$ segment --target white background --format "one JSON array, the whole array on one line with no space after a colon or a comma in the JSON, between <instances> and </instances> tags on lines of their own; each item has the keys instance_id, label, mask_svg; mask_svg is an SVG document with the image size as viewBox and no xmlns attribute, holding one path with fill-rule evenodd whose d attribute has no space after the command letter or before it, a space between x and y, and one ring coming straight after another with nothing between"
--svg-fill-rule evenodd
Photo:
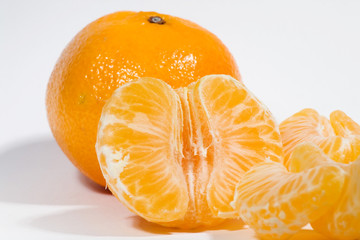
<instances>
[{"instance_id":1,"label":"white background","mask_svg":"<svg viewBox=\"0 0 360 240\"><path fill-rule=\"evenodd\" d=\"M306 107L314 108L325 115L336 109L343 110L356 121L360 123L360 1L332 1L328 0L318 1L194 1L84 0L40 1L0 0L0 239L74 239L102 236L130 238L131 236L161 238L184 238L183 233L173 233L168 230L148 224L130 213L108 194L82 177L61 152L53 140L47 123L44 100L47 81L54 65L62 50L75 34L91 21L106 14L119 10L155 11L181 17L194 21L214 33L226 44L237 60L244 82L270 109L279 121ZM230 223L226 230L185 234L187 238L208 239L239 239L239 232L250 235L248 230L232 231L240 227Z\"/></svg>"}]
</instances>

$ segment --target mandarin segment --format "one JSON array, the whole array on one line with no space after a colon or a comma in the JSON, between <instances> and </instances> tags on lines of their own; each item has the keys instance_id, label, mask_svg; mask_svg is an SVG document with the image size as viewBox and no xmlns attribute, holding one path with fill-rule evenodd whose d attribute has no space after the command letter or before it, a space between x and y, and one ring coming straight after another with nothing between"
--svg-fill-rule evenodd
<instances>
[{"instance_id":1,"label":"mandarin segment","mask_svg":"<svg viewBox=\"0 0 360 240\"><path fill-rule=\"evenodd\" d=\"M236 189L236 193L234 199L234 208L239 212L239 216L251 227L255 230L259 237L266 239L286 239L297 232L308 223L316 219L327 211L337 200L340 196L344 182L345 174L341 168L336 166L321 166L297 173L289 173L281 163L270 162L263 163L251 169L244 175Z\"/></svg>"},{"instance_id":2,"label":"mandarin segment","mask_svg":"<svg viewBox=\"0 0 360 240\"><path fill-rule=\"evenodd\" d=\"M181 217L186 213L188 202L188 194L181 166L181 156L182 152L180 125L182 116L179 98L171 87L158 79L144 78L133 83L127 84L117 90L108 102L103 112L100 122L98 134L97 151L101 167L108 186L114 195L135 213L150 221L172 221Z\"/></svg>"},{"instance_id":3,"label":"mandarin segment","mask_svg":"<svg viewBox=\"0 0 360 240\"><path fill-rule=\"evenodd\" d=\"M312 223L312 227L317 231L333 239L360 239L360 158L355 161L349 164L346 170L348 174L343 191L341 197L337 202L334 207L330 209L327 213Z\"/></svg>"},{"instance_id":4,"label":"mandarin segment","mask_svg":"<svg viewBox=\"0 0 360 240\"><path fill-rule=\"evenodd\" d=\"M330 114L330 121L336 135L344 137L350 137L350 138L360 134L360 125L358 124L349 117L343 112L339 110L336 110Z\"/></svg>"},{"instance_id":5,"label":"mandarin segment","mask_svg":"<svg viewBox=\"0 0 360 240\"><path fill-rule=\"evenodd\" d=\"M316 220L311 223L312 227L317 231L326 236L332 239L360 239L360 158L348 164L339 163L332 160L321 151L316 145L309 143L305 143L296 147L290 158L290 171L295 172L302 171L319 166L330 165L341 167L346 173L344 186L340 198L326 213Z\"/></svg>"},{"instance_id":6,"label":"mandarin segment","mask_svg":"<svg viewBox=\"0 0 360 240\"><path fill-rule=\"evenodd\" d=\"M314 144L310 142L305 142L297 145L290 156L288 167L289 171L297 173L305 170L325 164L335 164L319 147Z\"/></svg>"},{"instance_id":7,"label":"mandarin segment","mask_svg":"<svg viewBox=\"0 0 360 240\"><path fill-rule=\"evenodd\" d=\"M271 114L265 106L242 84L229 76L219 75L211 75L203 78L195 83L194 92L194 100L199 109L204 109L205 118L208 119L202 124L207 127L206 132L210 132L211 136L211 142L205 144L204 149L213 152L213 163L209 163L214 167L207 187L207 197L209 206L214 214L221 217L234 217L236 214L230 204L233 199L236 185L243 174L253 166L268 159L269 160L280 162L282 155L282 147L280 138L275 121Z\"/></svg>"},{"instance_id":8,"label":"mandarin segment","mask_svg":"<svg viewBox=\"0 0 360 240\"><path fill-rule=\"evenodd\" d=\"M344 113L338 110L333 112L330 116L330 120L318 114L319 113L312 109L305 109L284 120L280 125L280 131L283 143L285 158L284 163L287 167L290 155L294 149L299 143L306 142L311 142L317 145L333 160L337 162L346 163L354 161L360 154L360 126L352 120Z\"/></svg>"}]
</instances>

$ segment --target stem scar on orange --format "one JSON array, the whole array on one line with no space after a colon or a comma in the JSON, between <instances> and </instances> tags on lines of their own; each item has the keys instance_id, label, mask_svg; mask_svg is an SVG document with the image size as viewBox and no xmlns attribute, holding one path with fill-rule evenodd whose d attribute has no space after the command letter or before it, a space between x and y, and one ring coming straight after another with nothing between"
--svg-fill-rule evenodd
<instances>
[{"instance_id":1,"label":"stem scar on orange","mask_svg":"<svg viewBox=\"0 0 360 240\"><path fill-rule=\"evenodd\" d=\"M213 34L194 23L177 17L151 12L137 12L123 11L107 15L89 24L76 35L63 51L51 75L48 85L46 99L47 115L52 132L58 144L67 156L82 173L100 185L105 185L105 181L100 170L95 151L97 128L103 106L114 90L125 83L144 76L162 79L173 88L183 87L206 75L213 74L228 74L240 81L240 75L235 60L224 44Z\"/></svg>"}]
</instances>

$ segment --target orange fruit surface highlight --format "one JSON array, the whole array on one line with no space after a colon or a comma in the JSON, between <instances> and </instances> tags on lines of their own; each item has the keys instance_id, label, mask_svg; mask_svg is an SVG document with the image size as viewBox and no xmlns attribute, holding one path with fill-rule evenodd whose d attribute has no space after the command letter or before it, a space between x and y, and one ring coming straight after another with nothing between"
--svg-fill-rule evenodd
<instances>
[{"instance_id":1,"label":"orange fruit surface highlight","mask_svg":"<svg viewBox=\"0 0 360 240\"><path fill-rule=\"evenodd\" d=\"M105 106L100 120L96 147L100 165L108 186L114 195L132 211L149 221L163 225L184 228L215 225L227 218L235 217L236 213L230 204L233 200L236 185L243 174L254 165L266 161L282 161L282 147L278 129L270 112L244 85L230 76L222 75L211 75L202 78L189 86L175 90L163 81L152 78L143 78L124 85L116 90Z\"/></svg>"},{"instance_id":2,"label":"orange fruit surface highlight","mask_svg":"<svg viewBox=\"0 0 360 240\"><path fill-rule=\"evenodd\" d=\"M184 87L204 76L210 74L228 74L240 81L240 75L235 60L222 42L213 34L196 24L180 18L154 12L118 12L104 16L89 24L76 35L66 47L58 60L49 80L46 97L46 103L48 119L52 132L57 142L66 155L81 172L98 184L105 185L105 181L100 170L95 151L97 128L102 109L106 101L118 87L126 83L144 76L162 79L174 88Z\"/></svg>"},{"instance_id":3,"label":"orange fruit surface highlight","mask_svg":"<svg viewBox=\"0 0 360 240\"><path fill-rule=\"evenodd\" d=\"M296 172L324 165L332 165L341 167L347 173L344 186L340 197L336 203L326 213L316 220L311 223L313 228L320 233L332 239L360 239L360 157L356 160L348 164L339 163L332 160L326 155L315 145L311 143L303 143L295 148L291 156L289 167L290 171Z\"/></svg>"},{"instance_id":4,"label":"orange fruit surface highlight","mask_svg":"<svg viewBox=\"0 0 360 240\"><path fill-rule=\"evenodd\" d=\"M285 159L284 162L285 166L288 166L288 161L291 153L298 144L304 142L311 142L317 145L333 160L337 162L346 163L354 161L360 154L360 126L344 113L339 110L332 112L329 119L321 115L313 109L305 109L284 120L280 125L280 130L284 148Z\"/></svg>"},{"instance_id":5,"label":"orange fruit surface highlight","mask_svg":"<svg viewBox=\"0 0 360 240\"><path fill-rule=\"evenodd\" d=\"M252 228L253 228L259 237L263 239L287 239L298 232L300 229L310 222L315 220L329 210L339 198L345 181L345 173L340 167L334 166L321 166L313 168L297 173L290 173L281 163L269 162L260 164L245 173L236 189L236 193L234 199L234 206L242 220Z\"/></svg>"}]
</instances>

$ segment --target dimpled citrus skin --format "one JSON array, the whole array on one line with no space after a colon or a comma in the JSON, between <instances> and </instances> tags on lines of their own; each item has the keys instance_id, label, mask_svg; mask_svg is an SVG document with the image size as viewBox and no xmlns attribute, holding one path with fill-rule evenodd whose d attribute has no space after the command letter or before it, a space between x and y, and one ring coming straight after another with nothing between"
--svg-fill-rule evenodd
<instances>
[{"instance_id":1,"label":"dimpled citrus skin","mask_svg":"<svg viewBox=\"0 0 360 240\"><path fill-rule=\"evenodd\" d=\"M103 105L116 88L125 83L144 76L160 78L174 88L186 86L204 76L210 74L228 74L240 81L240 75L236 63L229 51L217 37L203 28L189 21L179 18L153 12L117 12L105 16L91 23L79 32L66 47L60 57L51 75L47 89L46 104L49 123L54 136L57 142L66 155L81 172L94 181L101 185L106 185L100 170L95 151L97 127ZM150 23L149 18L153 16L160 16L165 24Z\"/></svg>"}]
</instances>

